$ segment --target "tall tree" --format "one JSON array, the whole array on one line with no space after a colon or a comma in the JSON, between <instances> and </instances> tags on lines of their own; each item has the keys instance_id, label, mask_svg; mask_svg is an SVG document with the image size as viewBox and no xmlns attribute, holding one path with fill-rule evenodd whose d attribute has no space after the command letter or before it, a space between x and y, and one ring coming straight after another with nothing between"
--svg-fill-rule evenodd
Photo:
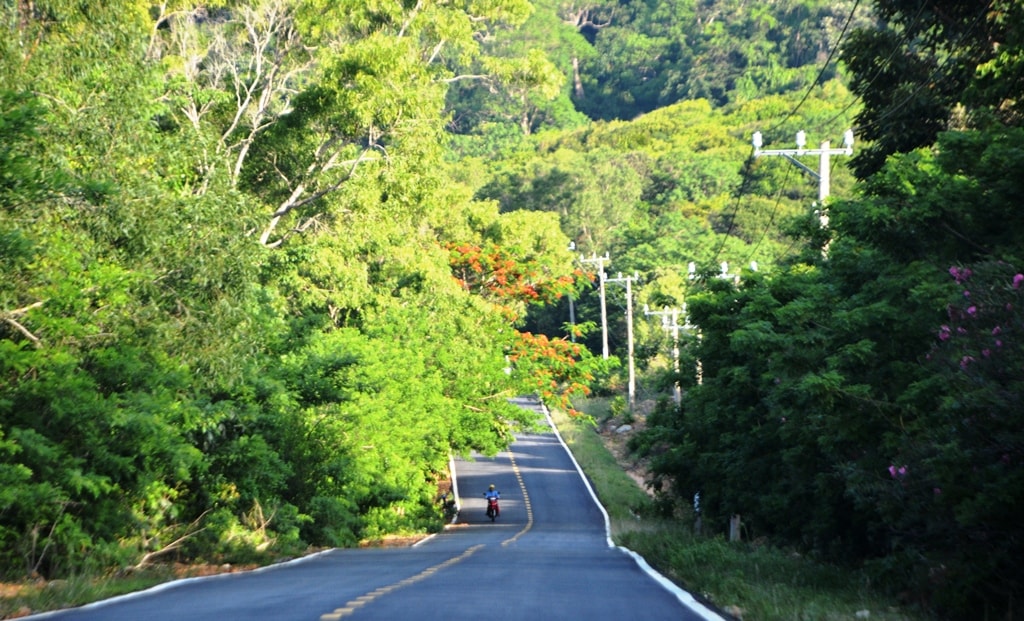
<instances>
[{"instance_id":1,"label":"tall tree","mask_svg":"<svg viewBox=\"0 0 1024 621\"><path fill-rule=\"evenodd\" d=\"M844 45L842 58L853 74L851 88L863 100L863 109L857 116L858 134L869 142L859 150L853 164L859 178L864 178L881 169L886 157L933 143L937 134L947 128L983 127L991 119L1018 127L1024 120L1020 103L1024 84L1024 42L1020 24L1024 22L1024 9L1019 2L1004 0L973 4L939 0L932 2L877 0L874 4L884 27L858 30Z\"/></svg>"}]
</instances>

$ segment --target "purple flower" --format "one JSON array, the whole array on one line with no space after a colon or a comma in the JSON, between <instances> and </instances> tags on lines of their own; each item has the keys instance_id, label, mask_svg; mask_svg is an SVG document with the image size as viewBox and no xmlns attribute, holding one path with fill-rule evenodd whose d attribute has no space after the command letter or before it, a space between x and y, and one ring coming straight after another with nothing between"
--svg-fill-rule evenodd
<instances>
[{"instance_id":1,"label":"purple flower","mask_svg":"<svg viewBox=\"0 0 1024 621\"><path fill-rule=\"evenodd\" d=\"M991 355L991 350L986 348L987 349L982 349L982 351L981 352L984 358L989 358Z\"/></svg>"},{"instance_id":2,"label":"purple flower","mask_svg":"<svg viewBox=\"0 0 1024 621\"><path fill-rule=\"evenodd\" d=\"M944 324L940 326L940 330L938 336L941 341L945 341L949 339L951 335L949 326Z\"/></svg>"},{"instance_id":3,"label":"purple flower","mask_svg":"<svg viewBox=\"0 0 1024 621\"><path fill-rule=\"evenodd\" d=\"M977 307L973 305L967 308L966 311L969 316L976 316L977 312Z\"/></svg>"},{"instance_id":4,"label":"purple flower","mask_svg":"<svg viewBox=\"0 0 1024 621\"><path fill-rule=\"evenodd\" d=\"M1024 281L1024 274L1018 273L1013 277L1013 281L1012 285L1014 289L1019 289Z\"/></svg>"},{"instance_id":5,"label":"purple flower","mask_svg":"<svg viewBox=\"0 0 1024 621\"><path fill-rule=\"evenodd\" d=\"M905 466L901 466L897 471L897 472L901 478L902 477L906 475L907 471L907 467Z\"/></svg>"},{"instance_id":6,"label":"purple flower","mask_svg":"<svg viewBox=\"0 0 1024 621\"><path fill-rule=\"evenodd\" d=\"M1000 339L996 339L994 342L995 346L998 347L1002 347L1003 344L1001 340Z\"/></svg>"},{"instance_id":7,"label":"purple flower","mask_svg":"<svg viewBox=\"0 0 1024 621\"><path fill-rule=\"evenodd\" d=\"M992 329L991 334L994 336L999 335L1001 332L1001 327L997 325Z\"/></svg>"},{"instance_id":8,"label":"purple flower","mask_svg":"<svg viewBox=\"0 0 1024 621\"><path fill-rule=\"evenodd\" d=\"M894 465L890 465L888 469L889 474L890 473L891 477L895 478L897 475L897 470L895 466Z\"/></svg>"},{"instance_id":9,"label":"purple flower","mask_svg":"<svg viewBox=\"0 0 1024 621\"><path fill-rule=\"evenodd\" d=\"M965 290L964 289L963 294L964 297L969 299L971 294L969 290Z\"/></svg>"},{"instance_id":10,"label":"purple flower","mask_svg":"<svg viewBox=\"0 0 1024 621\"><path fill-rule=\"evenodd\" d=\"M952 266L948 269L950 274L955 280L958 284L963 282L970 278L972 271L968 268L960 268L956 266Z\"/></svg>"},{"instance_id":11,"label":"purple flower","mask_svg":"<svg viewBox=\"0 0 1024 621\"><path fill-rule=\"evenodd\" d=\"M966 370L969 364L975 361L975 358L966 355L961 358L959 365L962 370Z\"/></svg>"}]
</instances>

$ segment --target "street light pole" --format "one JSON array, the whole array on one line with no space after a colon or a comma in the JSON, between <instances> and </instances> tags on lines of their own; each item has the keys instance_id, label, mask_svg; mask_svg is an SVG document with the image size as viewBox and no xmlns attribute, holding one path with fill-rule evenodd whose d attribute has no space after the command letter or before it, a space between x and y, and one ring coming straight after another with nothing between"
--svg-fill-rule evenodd
<instances>
[{"instance_id":1,"label":"street light pole","mask_svg":"<svg viewBox=\"0 0 1024 621\"><path fill-rule=\"evenodd\" d=\"M635 381L634 349L633 332L632 292L631 287L633 281L639 280L638 274L622 277L620 272L618 278L608 279L608 282L614 282L625 283L626 291L626 301L627 305L626 310L628 353L628 369L629 375L628 394L629 408L631 412L635 409L635 394L636 390Z\"/></svg>"},{"instance_id":2,"label":"street light pole","mask_svg":"<svg viewBox=\"0 0 1024 621\"><path fill-rule=\"evenodd\" d=\"M598 267L599 279L600 303L602 327L602 355L604 359L608 359L609 355L605 288L606 275L604 269L604 264L610 260L607 251L603 257L598 257L595 253L589 260L581 256L580 263L596 263Z\"/></svg>"}]
</instances>

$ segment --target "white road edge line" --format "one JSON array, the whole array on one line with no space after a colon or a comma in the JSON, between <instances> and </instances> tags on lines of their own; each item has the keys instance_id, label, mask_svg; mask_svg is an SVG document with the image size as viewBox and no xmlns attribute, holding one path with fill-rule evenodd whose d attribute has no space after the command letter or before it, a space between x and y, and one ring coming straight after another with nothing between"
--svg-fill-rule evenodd
<instances>
[{"instance_id":1,"label":"white road edge line","mask_svg":"<svg viewBox=\"0 0 1024 621\"><path fill-rule=\"evenodd\" d=\"M640 568L674 596L685 606L693 611L707 621L726 621L724 617L710 609L688 592L681 588L649 565L643 557L631 550L622 546L616 546L610 535L610 520L606 510L599 501L589 481L559 432L546 406L540 401L541 409L559 442L570 458L587 490L604 517L606 532L606 539L608 546L617 548L633 558Z\"/></svg>"},{"instance_id":2,"label":"white road edge line","mask_svg":"<svg viewBox=\"0 0 1024 621\"><path fill-rule=\"evenodd\" d=\"M293 559L242 571L179 579L155 585L149 588L74 607L40 613L20 618L23 621L32 621L46 619L73 610L92 610L105 607L115 603L171 589L187 583L220 579L224 579L240 575L270 571L279 568L304 562L332 552L332 548Z\"/></svg>"}]
</instances>

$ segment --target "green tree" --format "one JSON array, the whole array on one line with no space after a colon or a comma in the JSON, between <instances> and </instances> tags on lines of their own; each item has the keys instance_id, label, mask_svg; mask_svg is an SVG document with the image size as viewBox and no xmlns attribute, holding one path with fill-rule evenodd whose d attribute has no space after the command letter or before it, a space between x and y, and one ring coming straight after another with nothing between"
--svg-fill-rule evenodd
<instances>
[{"instance_id":1,"label":"green tree","mask_svg":"<svg viewBox=\"0 0 1024 621\"><path fill-rule=\"evenodd\" d=\"M653 465L668 500L686 503L699 490L705 521L722 523L727 515L740 512L752 534L865 563L882 581L916 594L940 615L961 619L980 609L1005 612L1023 584L1007 559L1016 554L1014 519L1021 495L1015 437L1008 427L1017 381L1009 372L1018 353L1010 335L1016 334L1019 242L989 222L991 212L1012 229L1021 158L1005 154L1009 144L1019 140L1019 131L953 132L942 134L936 149L896 156L865 184L861 197L831 204L828 255L820 251L826 235L809 229L802 256L767 274L746 273L738 285L711 279L687 303L702 338L691 346L703 370L703 383L690 386L680 410L659 412L638 447L660 447ZM986 549L989 535L1015 551Z\"/></svg>"},{"instance_id":2,"label":"green tree","mask_svg":"<svg viewBox=\"0 0 1024 621\"><path fill-rule=\"evenodd\" d=\"M1024 57L1020 25L1024 16L1019 2L1003 1L977 6L954 2L935 2L924 5L914 2L879 0L873 4L884 27L860 29L845 43L842 58L852 73L851 88L863 100L863 108L857 118L858 134L870 143L858 152L853 164L858 177L865 178L881 169L887 157L896 153L905 153L933 143L938 133L951 125L956 128L983 127L995 118L1001 123L1018 126L1021 122L1019 77Z\"/></svg>"}]
</instances>

